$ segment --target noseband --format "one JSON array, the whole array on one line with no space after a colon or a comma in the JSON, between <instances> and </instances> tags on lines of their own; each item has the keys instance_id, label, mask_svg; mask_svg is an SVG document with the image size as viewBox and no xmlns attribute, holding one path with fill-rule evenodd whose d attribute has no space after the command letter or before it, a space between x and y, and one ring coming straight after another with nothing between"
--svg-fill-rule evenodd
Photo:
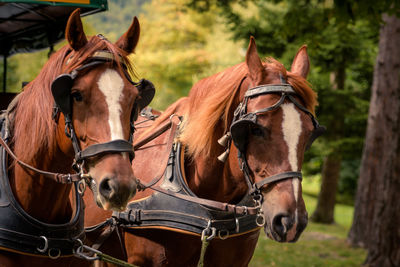
<instances>
[{"instance_id":1,"label":"noseband","mask_svg":"<svg viewBox=\"0 0 400 267\"><path fill-rule=\"evenodd\" d=\"M251 125L258 125L257 120L258 116L267 112L272 111L280 107L285 102L286 98L302 111L309 115L313 123L314 129L310 138L307 144L307 149L311 146L312 142L326 130L325 126L320 126L315 116L296 100L294 96L299 96L292 87L292 86L281 79L285 83L279 84L274 84L262 85L251 88L245 93L243 101L239 104L234 113L234 117L230 127L230 131L227 135L231 137L235 145L238 149L238 156L240 168L244 174L249 190L249 194L258 194L263 186L272 183L287 179L294 178L302 179L302 173L297 171L284 172L270 176L258 182L253 182L250 176L250 170L245 156L248 142L248 131ZM280 94L281 96L278 102L271 106L252 112L247 112L247 104L250 99L264 94Z\"/></svg>"}]
</instances>

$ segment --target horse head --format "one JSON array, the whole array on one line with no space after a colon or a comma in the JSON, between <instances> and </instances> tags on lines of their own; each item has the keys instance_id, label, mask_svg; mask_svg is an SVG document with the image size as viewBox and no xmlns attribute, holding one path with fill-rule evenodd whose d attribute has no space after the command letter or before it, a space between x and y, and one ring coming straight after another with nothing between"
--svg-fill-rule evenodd
<instances>
[{"instance_id":1,"label":"horse head","mask_svg":"<svg viewBox=\"0 0 400 267\"><path fill-rule=\"evenodd\" d=\"M65 52L59 51L65 54L61 71L62 75L58 76L52 83L52 92L57 106L60 111L56 136L59 148L66 154L70 155L75 153L75 167L87 173L87 181L95 196L96 203L104 209L123 210L128 200L135 195L137 184L131 166L131 161L134 155L131 142L133 131L133 121L142 104L143 96L139 84L132 82L128 72L132 68L126 56L133 52L137 44L140 33L140 27L136 16L128 30L113 44L100 35L95 36L88 40L83 30L79 9L71 14L66 27L66 36L69 46Z\"/></svg>"},{"instance_id":2,"label":"horse head","mask_svg":"<svg viewBox=\"0 0 400 267\"><path fill-rule=\"evenodd\" d=\"M246 63L248 70L247 77L241 82L240 95L241 102L235 112L235 117L231 127L232 140L239 151L239 161L252 193L259 196L256 200L261 206L265 221L264 230L268 237L281 242L295 242L307 225L308 216L302 195L301 176L301 168L306 148L310 145L310 139L315 139L316 132L321 132L322 128L315 119L313 114L316 103L316 96L305 80L309 71L309 61L305 45L301 47L294 59L289 73L277 60L269 59L264 64L258 56L254 39L252 37L246 55Z\"/></svg>"}]
</instances>

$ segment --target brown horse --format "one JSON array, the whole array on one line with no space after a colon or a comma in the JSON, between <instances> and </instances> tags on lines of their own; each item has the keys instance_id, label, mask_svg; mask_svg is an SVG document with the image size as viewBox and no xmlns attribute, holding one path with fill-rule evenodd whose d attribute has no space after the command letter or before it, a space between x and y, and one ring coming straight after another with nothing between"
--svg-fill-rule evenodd
<instances>
[{"instance_id":1,"label":"brown horse","mask_svg":"<svg viewBox=\"0 0 400 267\"><path fill-rule=\"evenodd\" d=\"M182 146L174 149L182 152L176 161L181 167L183 185L177 189L167 180L177 180L166 172L165 178L160 180L158 184L173 191L185 192L192 197L231 203L237 209L243 208L240 204L251 193L258 195L254 202L259 203L256 226L243 232L239 215L232 232L215 230L219 236L211 240L207 248L204 259L204 266L247 266L253 254L258 239L260 226L264 224L264 231L269 238L281 242L296 242L307 224L308 217L302 197L301 170L304 152L318 125L313 115L316 102L316 94L309 86L306 80L309 69L309 61L305 46L300 49L295 57L290 71L286 71L282 64L271 58L263 63L258 56L254 39L251 37L245 62L202 80L194 85L188 97L181 99L169 107L142 136L146 136L168 120L173 113L184 118L176 139ZM199 232L187 230L202 222L201 216L194 213L202 208L195 207L191 218L190 202L183 200L176 204L173 196L162 202L162 193L146 190L138 193L129 207L140 207L118 215L124 224L126 253L128 262L141 266L196 266L199 260L202 244ZM135 173L143 183L149 183L163 171L171 150L165 149L169 133L164 133L137 152L134 162ZM86 212L87 225L98 223L108 215L91 209ZM111 253L120 246L106 242L103 250ZM222 146L217 142L221 136L226 136ZM167 213L158 211L158 207L169 209ZM184 225L178 220L191 221ZM225 150L226 162L221 156ZM215 222L210 220L207 229Z\"/></svg>"},{"instance_id":2,"label":"brown horse","mask_svg":"<svg viewBox=\"0 0 400 267\"><path fill-rule=\"evenodd\" d=\"M129 80L128 72L131 68L127 56L134 51L139 38L140 30L136 16L127 32L114 44L110 42L100 35L87 39L84 33L80 16L80 11L76 10L71 14L66 27L66 37L68 44L52 55L37 77L27 85L18 98L15 108L7 115L11 126L8 130L2 127L2 135L6 130L11 133L11 137L4 136L18 159L38 169L49 172L69 173L75 157L75 166L80 175L57 176L57 181L49 179L49 175L31 170L16 163L1 172L3 178L0 187L0 226L9 225L11 229L0 229L0 266L84 266L90 264L72 257L73 251L80 243L70 238L84 238L83 229L83 207L78 193L75 198L70 198L71 192L84 191L85 183L75 181L75 190L72 190L74 178L85 178L96 195L95 201L101 208L119 210L124 209L128 200L135 195L137 183L132 171L129 155L133 153L131 142L125 141L130 139L132 110L140 97L139 89ZM3 166L7 164L6 153L1 149L1 159ZM2 215L5 209L13 210L13 214Z\"/></svg>"}]
</instances>

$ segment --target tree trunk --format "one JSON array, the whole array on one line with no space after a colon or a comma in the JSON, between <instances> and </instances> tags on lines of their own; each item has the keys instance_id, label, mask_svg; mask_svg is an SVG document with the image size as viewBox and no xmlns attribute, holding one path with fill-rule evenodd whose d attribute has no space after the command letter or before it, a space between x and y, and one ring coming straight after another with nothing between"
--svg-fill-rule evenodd
<instances>
[{"instance_id":1,"label":"tree trunk","mask_svg":"<svg viewBox=\"0 0 400 267\"><path fill-rule=\"evenodd\" d=\"M329 224L334 223L334 209L336 201L336 193L340 176L341 162L341 157L339 151L334 148L326 157L323 163L320 192L318 198L317 206L311 217L311 221ZM344 112L342 110L334 112L334 114L338 114L335 119L328 126L328 131L332 132L330 139L332 141L340 139L343 133L344 116ZM331 73L331 78L332 90L344 90L346 76L345 75L345 59L335 73Z\"/></svg>"},{"instance_id":2,"label":"tree trunk","mask_svg":"<svg viewBox=\"0 0 400 267\"><path fill-rule=\"evenodd\" d=\"M379 52L374 71L374 77L367 129L356 198L353 224L349 234L349 241L354 245L361 245L369 249L366 264L370 266L400 266L400 203L399 199L400 185L400 44L400 19L392 16L383 15L384 24L380 31Z\"/></svg>"},{"instance_id":3,"label":"tree trunk","mask_svg":"<svg viewBox=\"0 0 400 267\"><path fill-rule=\"evenodd\" d=\"M336 198L336 194L338 182L340 175L341 158L338 154L332 153L325 158L323 166L321 187L319 195L316 209L311 217L314 222L327 223L334 223L334 209Z\"/></svg>"}]
</instances>

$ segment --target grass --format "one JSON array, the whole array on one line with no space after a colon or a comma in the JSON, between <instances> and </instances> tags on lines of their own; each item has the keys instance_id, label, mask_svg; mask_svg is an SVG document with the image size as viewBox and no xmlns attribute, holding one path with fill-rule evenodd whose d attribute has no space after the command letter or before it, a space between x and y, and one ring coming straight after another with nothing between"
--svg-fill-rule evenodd
<instances>
[{"instance_id":1,"label":"grass","mask_svg":"<svg viewBox=\"0 0 400 267\"><path fill-rule=\"evenodd\" d=\"M353 207L348 205L337 204L335 208L335 224L328 225L309 222L308 226L300 238L296 243L278 243L267 238L263 232L261 232L257 247L249 266L252 267L270 266L287 267L303 267L336 266L340 267L361 266L366 256L366 251L362 249L356 249L349 246L346 242L347 233L351 225L353 213ZM317 200L309 194L304 194L303 197L306 203L307 209L310 215L314 211ZM303 187L306 193L309 188L313 191L313 187L306 184Z\"/></svg>"}]
</instances>

